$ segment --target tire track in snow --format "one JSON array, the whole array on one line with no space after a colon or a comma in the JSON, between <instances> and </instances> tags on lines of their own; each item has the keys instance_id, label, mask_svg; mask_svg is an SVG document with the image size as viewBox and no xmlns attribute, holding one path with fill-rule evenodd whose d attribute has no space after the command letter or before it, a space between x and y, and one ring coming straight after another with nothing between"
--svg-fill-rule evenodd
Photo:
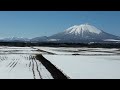
<instances>
[{"instance_id":1,"label":"tire track in snow","mask_svg":"<svg viewBox=\"0 0 120 90\"><path fill-rule=\"evenodd\" d=\"M0 57L1 61L2 61L6 60L6 56L2 56Z\"/></svg>"},{"instance_id":2,"label":"tire track in snow","mask_svg":"<svg viewBox=\"0 0 120 90\"><path fill-rule=\"evenodd\" d=\"M14 64L13 68L17 65L18 61Z\"/></svg>"},{"instance_id":3,"label":"tire track in snow","mask_svg":"<svg viewBox=\"0 0 120 90\"><path fill-rule=\"evenodd\" d=\"M20 59L14 59L17 61L13 63L9 72L11 72L13 69L17 64L19 60Z\"/></svg>"},{"instance_id":4,"label":"tire track in snow","mask_svg":"<svg viewBox=\"0 0 120 90\"><path fill-rule=\"evenodd\" d=\"M32 59L32 70L34 79L36 79L35 76L34 67L34 63Z\"/></svg>"},{"instance_id":5,"label":"tire track in snow","mask_svg":"<svg viewBox=\"0 0 120 90\"><path fill-rule=\"evenodd\" d=\"M7 66L9 70L10 68L9 73L14 67L15 69L15 67L18 63L20 59L15 57L11 59L10 59L11 61Z\"/></svg>"},{"instance_id":6,"label":"tire track in snow","mask_svg":"<svg viewBox=\"0 0 120 90\"><path fill-rule=\"evenodd\" d=\"M18 61L16 62L15 62L10 71L17 65Z\"/></svg>"},{"instance_id":7,"label":"tire track in snow","mask_svg":"<svg viewBox=\"0 0 120 90\"><path fill-rule=\"evenodd\" d=\"M39 68L41 72L42 76L43 74L43 78L47 79L45 78L50 79L54 79L50 77L52 76L51 75L48 71L46 72L47 69L45 68L41 62L39 62Z\"/></svg>"},{"instance_id":8,"label":"tire track in snow","mask_svg":"<svg viewBox=\"0 0 120 90\"><path fill-rule=\"evenodd\" d=\"M13 66L15 62L14 62L9 66L12 67Z\"/></svg>"},{"instance_id":9,"label":"tire track in snow","mask_svg":"<svg viewBox=\"0 0 120 90\"><path fill-rule=\"evenodd\" d=\"M13 60L6 66L8 67L12 67L10 66L14 63L15 59L11 59Z\"/></svg>"},{"instance_id":10,"label":"tire track in snow","mask_svg":"<svg viewBox=\"0 0 120 90\"><path fill-rule=\"evenodd\" d=\"M36 60L35 60L38 73L41 79L42 79L41 73L40 72L38 68L38 64Z\"/></svg>"},{"instance_id":11,"label":"tire track in snow","mask_svg":"<svg viewBox=\"0 0 120 90\"><path fill-rule=\"evenodd\" d=\"M29 59L29 71L33 70L31 69L32 65L32 60Z\"/></svg>"},{"instance_id":12,"label":"tire track in snow","mask_svg":"<svg viewBox=\"0 0 120 90\"><path fill-rule=\"evenodd\" d=\"M31 67L31 62L30 60L29 67Z\"/></svg>"},{"instance_id":13,"label":"tire track in snow","mask_svg":"<svg viewBox=\"0 0 120 90\"><path fill-rule=\"evenodd\" d=\"M38 79L42 79L41 74L39 74L39 70L35 59L33 55L31 58L33 60L34 66L34 70L35 78Z\"/></svg>"}]
</instances>

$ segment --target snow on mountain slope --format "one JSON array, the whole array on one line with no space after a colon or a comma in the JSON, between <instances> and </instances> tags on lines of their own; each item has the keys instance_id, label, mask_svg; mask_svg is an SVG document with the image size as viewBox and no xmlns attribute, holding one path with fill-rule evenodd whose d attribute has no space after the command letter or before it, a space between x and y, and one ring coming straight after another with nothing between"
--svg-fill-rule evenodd
<instances>
[{"instance_id":1,"label":"snow on mountain slope","mask_svg":"<svg viewBox=\"0 0 120 90\"><path fill-rule=\"evenodd\" d=\"M0 39L3 41L29 41L29 39L21 37L12 37L8 38Z\"/></svg>"},{"instance_id":2,"label":"snow on mountain slope","mask_svg":"<svg viewBox=\"0 0 120 90\"><path fill-rule=\"evenodd\" d=\"M43 36L41 37L36 37L30 40L30 41L35 42L42 42L47 41L48 37L47 36Z\"/></svg>"},{"instance_id":3,"label":"snow on mountain slope","mask_svg":"<svg viewBox=\"0 0 120 90\"><path fill-rule=\"evenodd\" d=\"M80 25L75 25L67 29L65 32L68 33L77 34L75 35L82 33L83 35L83 32L89 32L93 33L100 34L102 31L93 26L92 26L88 24L82 24Z\"/></svg>"},{"instance_id":4,"label":"snow on mountain slope","mask_svg":"<svg viewBox=\"0 0 120 90\"><path fill-rule=\"evenodd\" d=\"M106 39L103 41L111 41L116 42L120 42L120 40L110 39Z\"/></svg>"},{"instance_id":5,"label":"snow on mountain slope","mask_svg":"<svg viewBox=\"0 0 120 90\"><path fill-rule=\"evenodd\" d=\"M94 26L87 24L82 24L80 25L75 25L69 28L64 31L53 35L48 38L51 39L59 39L59 42L69 42L74 43L89 42L100 42L105 40L106 39L116 39L120 40L120 37L107 33L102 30L99 29Z\"/></svg>"},{"instance_id":6,"label":"snow on mountain slope","mask_svg":"<svg viewBox=\"0 0 120 90\"><path fill-rule=\"evenodd\" d=\"M0 41L7 41L11 42L15 41L24 42L28 41L33 42L55 42L62 43L60 42L67 43L82 43L86 42L84 43L97 42L107 42L112 40L117 41L115 40L120 40L120 37L113 35L103 31L104 30L101 30L92 25L88 24L82 24L80 25L75 25L70 27L64 31L53 35L48 37L49 36L36 37L32 39L22 38L15 37L2 39Z\"/></svg>"}]
</instances>

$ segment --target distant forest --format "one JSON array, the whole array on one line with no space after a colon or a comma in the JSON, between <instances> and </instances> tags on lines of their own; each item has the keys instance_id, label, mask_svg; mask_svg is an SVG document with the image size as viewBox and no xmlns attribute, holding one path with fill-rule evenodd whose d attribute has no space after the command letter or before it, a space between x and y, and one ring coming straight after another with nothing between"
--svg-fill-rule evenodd
<instances>
[{"instance_id":1,"label":"distant forest","mask_svg":"<svg viewBox=\"0 0 120 90\"><path fill-rule=\"evenodd\" d=\"M120 43L45 43L47 42L43 43L45 42L39 43L41 42L37 43L25 42L0 42L0 46L11 46L22 47L26 47L39 46L43 46L47 47L45 46L54 47L81 47L96 48L120 48Z\"/></svg>"}]
</instances>

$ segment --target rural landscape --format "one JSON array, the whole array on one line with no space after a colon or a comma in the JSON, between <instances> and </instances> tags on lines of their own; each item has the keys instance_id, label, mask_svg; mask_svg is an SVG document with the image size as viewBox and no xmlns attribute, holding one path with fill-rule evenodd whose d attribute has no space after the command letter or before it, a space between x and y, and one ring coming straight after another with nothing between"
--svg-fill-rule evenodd
<instances>
[{"instance_id":1,"label":"rural landscape","mask_svg":"<svg viewBox=\"0 0 120 90\"><path fill-rule=\"evenodd\" d=\"M38 33L34 36L32 32L36 32L32 28L30 32L30 30L33 26L29 28L29 32L24 30L23 29L22 34L16 33L21 31L18 30L12 31L13 27L12 27L10 36L14 34L19 36L12 37L9 37L5 35L4 38L1 35L0 44L0 79L120 79L120 36L113 33L112 34L103 29L101 29L95 25L87 23L81 23L77 25L76 24L72 25L71 25L63 30L59 31L56 33L49 35L46 34L44 35L37 36ZM26 32L31 33L28 36L33 35L32 38L23 37L23 32L27 35ZM20 15L19 17L25 14L18 14L14 12L15 16ZM13 13L9 12L11 16L13 21L14 21L13 16L12 18ZM43 30L38 30L36 30L41 32L39 33L46 32ZM7 33L7 32L3 30L4 31L0 31L0 33ZM4 14L7 15L8 11ZM38 24L37 19L39 18L36 18L36 21ZM16 28L18 28L17 24L16 23ZM34 23L28 23L32 25ZM0 17L4 17L5 16L0 16ZM56 15L60 15L58 14L56 13ZM50 27L46 27L44 28L48 28ZM50 31L47 32L50 33ZM35 19L34 17L33 20ZM24 18L22 21L23 22ZM3 35L5 34L0 34Z\"/></svg>"}]
</instances>

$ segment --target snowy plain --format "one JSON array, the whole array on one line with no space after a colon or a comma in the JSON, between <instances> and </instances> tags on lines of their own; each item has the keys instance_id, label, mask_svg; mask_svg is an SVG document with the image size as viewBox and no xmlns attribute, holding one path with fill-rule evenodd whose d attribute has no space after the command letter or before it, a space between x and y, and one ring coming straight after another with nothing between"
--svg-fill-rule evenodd
<instances>
[{"instance_id":1,"label":"snowy plain","mask_svg":"<svg viewBox=\"0 0 120 90\"><path fill-rule=\"evenodd\" d=\"M43 64L36 59L35 56L36 53L39 54L43 53L41 52L34 51L37 49L33 49L30 47L1 47L0 50L0 79L53 79L53 78L50 73L43 65ZM7 53L4 52L6 51Z\"/></svg>"},{"instance_id":2,"label":"snowy plain","mask_svg":"<svg viewBox=\"0 0 120 90\"><path fill-rule=\"evenodd\" d=\"M34 47L34 48L42 50L51 52L58 55L70 55L75 54L90 55L95 55L93 54L97 55L95 54L100 55L98 54L102 55L100 54L105 55L103 54L108 55L115 55L120 53L120 49L116 48L110 48L112 49L104 48L87 48L85 47L81 48L67 47Z\"/></svg>"},{"instance_id":3,"label":"snowy plain","mask_svg":"<svg viewBox=\"0 0 120 90\"><path fill-rule=\"evenodd\" d=\"M53 79L52 75L48 71L42 64L42 63L38 61L35 57L36 54L41 54L49 61L71 79L120 79L120 49L118 48L110 48L112 49L104 48L89 48L83 47L85 48L63 47L0 47L0 79L43 79ZM53 54L51 54L47 52L55 53ZM79 55L74 55L77 54Z\"/></svg>"},{"instance_id":4,"label":"snowy plain","mask_svg":"<svg viewBox=\"0 0 120 90\"><path fill-rule=\"evenodd\" d=\"M52 53L56 53L58 55L51 55L43 54L43 56L57 67L62 71L68 76L72 79L120 79L120 49L118 48L110 48L112 49L104 48L70 48L62 47L58 48L52 47L36 47L36 48L52 52ZM79 53L81 55L71 55L76 53L78 54Z\"/></svg>"},{"instance_id":5,"label":"snowy plain","mask_svg":"<svg viewBox=\"0 0 120 90\"><path fill-rule=\"evenodd\" d=\"M56 55L45 55L43 56L55 65L61 70L65 73L72 79L115 79L119 78L120 80L120 56L74 56L68 55L70 56Z\"/></svg>"}]
</instances>

